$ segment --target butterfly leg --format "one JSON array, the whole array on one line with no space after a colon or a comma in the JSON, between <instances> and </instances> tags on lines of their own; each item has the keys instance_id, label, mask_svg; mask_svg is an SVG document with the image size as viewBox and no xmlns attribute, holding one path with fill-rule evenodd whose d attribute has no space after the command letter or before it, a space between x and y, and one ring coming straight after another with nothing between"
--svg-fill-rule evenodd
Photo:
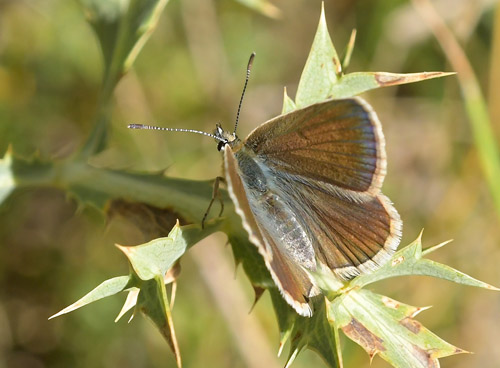
<instances>
[{"instance_id":1,"label":"butterfly leg","mask_svg":"<svg viewBox=\"0 0 500 368\"><path fill-rule=\"evenodd\" d=\"M201 224L203 230L205 221L216 198L220 201L221 207L220 213L219 214L219 218L222 214L224 209L224 204L219 192L219 185L221 181L223 182L226 180L222 177L216 177L214 183L212 197L208 207L204 215Z\"/></svg>"}]
</instances>

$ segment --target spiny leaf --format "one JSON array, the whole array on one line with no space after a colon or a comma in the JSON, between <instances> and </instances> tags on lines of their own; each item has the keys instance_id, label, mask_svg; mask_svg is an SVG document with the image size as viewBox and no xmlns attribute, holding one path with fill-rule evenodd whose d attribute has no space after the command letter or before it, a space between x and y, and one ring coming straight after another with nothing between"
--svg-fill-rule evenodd
<instances>
[{"instance_id":1,"label":"spiny leaf","mask_svg":"<svg viewBox=\"0 0 500 368\"><path fill-rule=\"evenodd\" d=\"M335 327L327 318L325 298L319 296L314 302L314 314L311 318L298 316L294 324L291 339L290 355L288 359L287 366L291 364L299 352L304 348L308 348L313 350L318 353L329 366L333 368L338 367L342 367L340 346L338 339L338 333Z\"/></svg>"},{"instance_id":2,"label":"spiny leaf","mask_svg":"<svg viewBox=\"0 0 500 368\"><path fill-rule=\"evenodd\" d=\"M399 302L359 289L364 285L386 277L373 272L372 278L357 278L344 287L337 282L326 282L321 286L329 300L320 296L314 300L315 312L312 318L299 317L286 303L278 292L256 247L250 243L239 218L230 207L229 216L221 224L214 222L204 231L196 227L174 228L167 238L162 238L134 248L120 247L128 256L134 270L141 279L136 278L133 286L139 288L139 295L129 294L130 299L122 310L129 309L133 302L154 323L166 339L180 362L163 275L194 242L214 231L221 229L227 232L237 264L241 262L254 287L269 288L278 320L281 337L280 352L287 339L292 340L288 366L302 349L310 348L318 352L331 367L342 367L339 345L338 328L342 328L349 336L373 353L379 352L388 361L400 364L400 360L437 362L439 357L461 352L426 330L412 318L416 313L416 308L408 306L394 307ZM371 89L443 76L448 73L419 73L407 75L384 73L357 73L342 75L341 64L327 30L323 11L314 42L300 81L295 104L285 93L283 113L331 98L349 97ZM200 204L200 198L208 203L212 192L210 184L166 178L159 175L139 175L107 170L94 170L88 165L80 165L72 182L63 177L72 187L82 188L90 192L113 193L117 196L166 208L171 206L188 219L196 219L206 208L204 203ZM413 265L424 274L438 274L452 279L461 277L457 271L421 258L410 245L408 259L414 258ZM394 258L391 270L398 270L394 275L410 274L410 265L397 269L404 259ZM120 33L115 29L106 34L105 26L116 27L112 20L111 25L103 23L102 37L115 37L115 43L119 44ZM114 73L127 63L110 63L108 74L119 77L120 73ZM401 356L397 350L400 332L403 336L406 349ZM468 277L460 279L476 286L481 282ZM109 53L108 60L118 60L113 49ZM99 6L106 6L95 0L81 0ZM231 204L225 192L221 191L228 202L227 211ZM160 2L146 1L144 7ZM130 55L118 49L117 55ZM409 342L416 342L412 348ZM420 360L414 353L420 353ZM73 171L60 170L64 173Z\"/></svg>"},{"instance_id":3,"label":"spiny leaf","mask_svg":"<svg viewBox=\"0 0 500 368\"><path fill-rule=\"evenodd\" d=\"M175 209L175 214L186 222L200 222L212 196L213 184L212 180L198 181L167 177L162 173L151 174L96 168L84 162L70 159L59 161L44 161L35 155L27 159L9 153L6 160L0 160L1 173L5 173L5 194L10 187L10 183L12 179L17 187L38 186L49 186L64 189L69 196L75 198L80 206L92 206L102 210L113 200L117 198L140 205L142 203L164 211L170 208ZM234 208L226 191L221 187L219 193L225 204L224 214L228 217L233 217Z\"/></svg>"},{"instance_id":4,"label":"spiny leaf","mask_svg":"<svg viewBox=\"0 0 500 368\"><path fill-rule=\"evenodd\" d=\"M428 72L404 74L381 72L359 72L347 74L343 74L342 65L329 35L324 14L324 9L322 8L319 24L316 33L308 58L300 79L295 102L296 106L300 108L331 98L337 99L351 97L370 90L378 88L417 82L429 79L442 77L455 74L444 72ZM354 46L355 32L353 31L346 50L346 56L344 60L345 67L347 67ZM290 112L290 104L285 97L283 113Z\"/></svg>"},{"instance_id":5,"label":"spiny leaf","mask_svg":"<svg viewBox=\"0 0 500 368\"><path fill-rule=\"evenodd\" d=\"M140 290L139 288L133 288L129 289L126 300L119 313L115 319L115 323L116 322L121 319L121 317L127 313L130 310L135 307ZM134 314L133 313L129 320L129 322L131 321L134 316Z\"/></svg>"},{"instance_id":6,"label":"spiny leaf","mask_svg":"<svg viewBox=\"0 0 500 368\"><path fill-rule=\"evenodd\" d=\"M285 86L284 91L284 96L283 103L282 114L285 114L293 111L297 108L293 100L288 96L287 91Z\"/></svg>"},{"instance_id":7,"label":"spiny leaf","mask_svg":"<svg viewBox=\"0 0 500 368\"><path fill-rule=\"evenodd\" d=\"M9 180L13 180L17 187L40 186L52 185L57 187L60 186L61 166L58 162L50 162L41 158L39 154L35 154L28 158L21 158L16 155L10 150L7 156L8 158L3 164L4 169L8 176L6 177L12 176Z\"/></svg>"},{"instance_id":8,"label":"spiny leaf","mask_svg":"<svg viewBox=\"0 0 500 368\"><path fill-rule=\"evenodd\" d=\"M201 230L198 226L192 225L181 227L177 224L172 230L167 238L160 238L145 244L133 247L118 246L128 257L134 271L128 276L122 276L111 279L104 282L79 300L53 316L51 318L73 311L83 306L98 300L118 293L128 288L137 288L142 289L140 280L151 280L158 276L162 278L163 284L173 281L173 275L167 272L171 269L182 254L190 247L206 236L219 229L221 221L209 221L205 229ZM119 317L129 309L128 302L126 304L120 313Z\"/></svg>"},{"instance_id":9,"label":"spiny leaf","mask_svg":"<svg viewBox=\"0 0 500 368\"><path fill-rule=\"evenodd\" d=\"M348 287L362 287L373 282L392 277L410 275L421 275L430 276L447 280L466 285L484 288L492 290L500 290L495 287L471 277L446 265L437 262L422 258L422 252L421 237L419 236L414 242L395 253L387 263L370 274L361 275L350 282Z\"/></svg>"},{"instance_id":10,"label":"spiny leaf","mask_svg":"<svg viewBox=\"0 0 500 368\"><path fill-rule=\"evenodd\" d=\"M204 229L197 225L188 225L182 227L177 223L171 231L168 237L155 239L145 244L134 246L117 246L127 257L131 265L135 272L141 280L149 280L157 276L161 276L162 280L167 271L172 268L175 263L185 252L189 247L195 244L201 239L220 229L221 220L217 221L210 221Z\"/></svg>"},{"instance_id":11,"label":"spiny leaf","mask_svg":"<svg viewBox=\"0 0 500 368\"><path fill-rule=\"evenodd\" d=\"M116 277L105 281L83 297L76 302L65 308L59 312L48 318L51 319L67 313L71 312L84 306L104 298L114 295L123 291L130 286L131 276L122 276L120 277Z\"/></svg>"},{"instance_id":12,"label":"spiny leaf","mask_svg":"<svg viewBox=\"0 0 500 368\"><path fill-rule=\"evenodd\" d=\"M357 33L356 29L352 29L351 35L348 44L347 43L345 54L342 63L342 71L344 74L350 64L351 57L353 52L356 38L356 33Z\"/></svg>"},{"instance_id":13,"label":"spiny leaf","mask_svg":"<svg viewBox=\"0 0 500 368\"><path fill-rule=\"evenodd\" d=\"M97 34L105 62L104 84L110 84L108 88L111 92L119 79L128 71L156 24L162 11L169 0L114 0L110 1L92 0L80 0L88 20Z\"/></svg>"},{"instance_id":14,"label":"spiny leaf","mask_svg":"<svg viewBox=\"0 0 500 368\"><path fill-rule=\"evenodd\" d=\"M278 352L278 356L280 356L285 344L288 340L292 333L295 322L299 317L299 316L288 304L283 298L277 288L273 287L274 288L269 288L269 291L276 316L278 322L278 326L280 334L280 340Z\"/></svg>"},{"instance_id":15,"label":"spiny leaf","mask_svg":"<svg viewBox=\"0 0 500 368\"><path fill-rule=\"evenodd\" d=\"M295 102L298 108L301 108L326 99L330 96L331 86L337 82L337 72L341 64L329 34L325 18L323 5L319 23L313 43L299 82Z\"/></svg>"},{"instance_id":16,"label":"spiny leaf","mask_svg":"<svg viewBox=\"0 0 500 368\"><path fill-rule=\"evenodd\" d=\"M262 257L255 246L248 239L248 235L242 228L239 230L232 226L228 233L228 240L231 245L236 265L242 264L244 270L252 285L263 288L276 287L267 268ZM239 216L235 219L241 224Z\"/></svg>"},{"instance_id":17,"label":"spiny leaf","mask_svg":"<svg viewBox=\"0 0 500 368\"><path fill-rule=\"evenodd\" d=\"M328 313L337 328L341 328L346 335L365 349L372 359L377 354L396 367L420 367L424 368L439 367L438 359L443 357L466 352L443 340L428 330L412 318L423 309L407 305L367 290L351 290L336 298L331 302L327 302Z\"/></svg>"},{"instance_id":18,"label":"spiny leaf","mask_svg":"<svg viewBox=\"0 0 500 368\"><path fill-rule=\"evenodd\" d=\"M140 288L133 287L128 291L127 298L118 315L114 321L116 322L125 314L136 305L138 296L140 291ZM175 295L175 287L174 289L175 282L180 272L180 262L176 262L174 266L167 271L164 276L164 284L168 284L172 283L173 286L171 298L171 309L173 304ZM135 315L133 313L128 322L130 322ZM133 272L134 277L138 278L136 274Z\"/></svg>"},{"instance_id":19,"label":"spiny leaf","mask_svg":"<svg viewBox=\"0 0 500 368\"><path fill-rule=\"evenodd\" d=\"M351 97L373 89L411 83L423 81L429 79L444 77L456 74L451 72L425 72L419 73L401 74L381 72L357 72L344 75L329 89L328 96L337 99Z\"/></svg>"},{"instance_id":20,"label":"spiny leaf","mask_svg":"<svg viewBox=\"0 0 500 368\"><path fill-rule=\"evenodd\" d=\"M128 258L132 267L131 275L116 278L106 281L75 303L56 314L52 318L72 311L97 300L110 296L129 288L134 288L130 291L125 303L116 320L122 316L135 305L148 319L152 321L167 341L175 355L179 368L182 364L173 326L170 307L167 296L165 284L174 280L178 271L169 272L188 248L195 244L201 239L218 230L222 224L221 220L207 222L206 226L203 230L199 226L191 225L181 227L177 223L170 232L168 237L156 239L148 243L134 247L118 246Z\"/></svg>"},{"instance_id":21,"label":"spiny leaf","mask_svg":"<svg viewBox=\"0 0 500 368\"><path fill-rule=\"evenodd\" d=\"M137 307L155 326L166 340L174 353L178 367L182 366L180 353L174 329L170 307L164 282L163 276L156 275L154 278L142 282L137 302Z\"/></svg>"},{"instance_id":22,"label":"spiny leaf","mask_svg":"<svg viewBox=\"0 0 500 368\"><path fill-rule=\"evenodd\" d=\"M112 113L111 96L118 82L128 71L157 23L160 15L168 0L80 0L88 20L97 35L104 59L104 68L102 89L99 98L98 112L94 126L78 155L85 160L106 148L109 135L109 127Z\"/></svg>"},{"instance_id":23,"label":"spiny leaf","mask_svg":"<svg viewBox=\"0 0 500 368\"><path fill-rule=\"evenodd\" d=\"M173 208L188 222L199 222L212 196L212 185L210 181L198 181L170 178L160 174L150 174L127 172L116 170L98 169L84 163L72 162L65 162L65 167L61 170L63 175L57 178L60 185L65 185L70 193L76 197L79 202L92 205L102 210L108 202L115 198L121 198L138 203L143 203L163 209ZM232 206L225 191L220 190L221 197L227 202L227 213L231 212ZM75 176L65 176L71 174Z\"/></svg>"}]
</instances>

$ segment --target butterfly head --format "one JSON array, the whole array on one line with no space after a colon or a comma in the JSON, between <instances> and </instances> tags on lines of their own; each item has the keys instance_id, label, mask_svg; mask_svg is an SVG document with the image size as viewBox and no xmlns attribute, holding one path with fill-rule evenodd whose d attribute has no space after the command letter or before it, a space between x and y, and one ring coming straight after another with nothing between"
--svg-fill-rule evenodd
<instances>
[{"instance_id":1,"label":"butterfly head","mask_svg":"<svg viewBox=\"0 0 500 368\"><path fill-rule=\"evenodd\" d=\"M228 144L231 146L233 146L238 142L240 141L238 137L233 133L224 130L220 124L221 123L217 123L213 135L215 139L218 143L217 147L218 151L224 151L224 147Z\"/></svg>"}]
</instances>

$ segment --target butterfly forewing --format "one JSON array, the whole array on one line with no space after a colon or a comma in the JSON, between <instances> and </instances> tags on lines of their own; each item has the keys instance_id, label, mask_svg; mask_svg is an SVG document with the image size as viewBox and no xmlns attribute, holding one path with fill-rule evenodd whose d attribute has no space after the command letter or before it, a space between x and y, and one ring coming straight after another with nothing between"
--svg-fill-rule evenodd
<instances>
[{"instance_id":1,"label":"butterfly forewing","mask_svg":"<svg viewBox=\"0 0 500 368\"><path fill-rule=\"evenodd\" d=\"M356 192L376 194L380 189L386 171L384 141L379 121L369 105L358 98L353 99L333 100L313 105L276 118L256 128L248 137L244 144L265 160L268 165L295 175L334 185L340 190L344 189Z\"/></svg>"}]
</instances>

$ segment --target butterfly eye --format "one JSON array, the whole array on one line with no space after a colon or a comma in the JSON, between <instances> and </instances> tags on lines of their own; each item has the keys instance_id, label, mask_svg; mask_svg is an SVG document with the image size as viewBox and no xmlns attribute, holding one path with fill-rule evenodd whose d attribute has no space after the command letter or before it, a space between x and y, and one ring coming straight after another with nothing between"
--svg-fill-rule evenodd
<instances>
[{"instance_id":1,"label":"butterfly eye","mask_svg":"<svg viewBox=\"0 0 500 368\"><path fill-rule=\"evenodd\" d=\"M227 142L223 141L220 141L217 146L218 151L221 151Z\"/></svg>"}]
</instances>

